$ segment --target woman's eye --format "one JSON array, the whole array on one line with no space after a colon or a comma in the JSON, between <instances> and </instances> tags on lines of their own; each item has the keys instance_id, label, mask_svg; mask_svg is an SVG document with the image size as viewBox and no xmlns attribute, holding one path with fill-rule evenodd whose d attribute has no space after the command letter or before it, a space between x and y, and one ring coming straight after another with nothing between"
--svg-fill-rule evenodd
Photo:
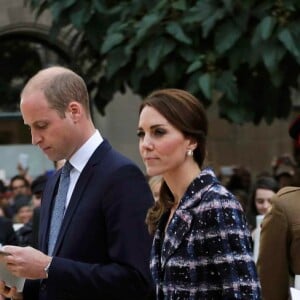
<instances>
[{"instance_id":1,"label":"woman's eye","mask_svg":"<svg viewBox=\"0 0 300 300\"><path fill-rule=\"evenodd\" d=\"M165 130L161 129L157 129L154 131L154 135L159 136L161 136L165 134L166 133Z\"/></svg>"},{"instance_id":2,"label":"woman's eye","mask_svg":"<svg viewBox=\"0 0 300 300\"><path fill-rule=\"evenodd\" d=\"M137 131L137 136L140 138L144 136L145 135L143 131Z\"/></svg>"}]
</instances>

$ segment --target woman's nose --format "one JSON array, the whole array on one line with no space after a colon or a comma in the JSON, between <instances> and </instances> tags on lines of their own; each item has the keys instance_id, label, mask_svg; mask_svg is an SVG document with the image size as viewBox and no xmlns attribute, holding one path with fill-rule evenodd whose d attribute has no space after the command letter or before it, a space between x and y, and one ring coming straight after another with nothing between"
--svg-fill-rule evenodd
<instances>
[{"instance_id":1,"label":"woman's nose","mask_svg":"<svg viewBox=\"0 0 300 300\"><path fill-rule=\"evenodd\" d=\"M145 148L153 148L153 144L152 139L148 136L150 135L145 135L145 136L141 143L142 143L142 147Z\"/></svg>"}]
</instances>

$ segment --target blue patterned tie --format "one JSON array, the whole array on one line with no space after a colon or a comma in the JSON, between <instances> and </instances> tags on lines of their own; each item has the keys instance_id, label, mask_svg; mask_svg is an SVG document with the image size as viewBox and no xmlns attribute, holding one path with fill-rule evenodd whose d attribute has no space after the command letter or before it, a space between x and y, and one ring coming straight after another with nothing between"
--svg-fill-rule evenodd
<instances>
[{"instance_id":1,"label":"blue patterned tie","mask_svg":"<svg viewBox=\"0 0 300 300\"><path fill-rule=\"evenodd\" d=\"M52 214L50 229L49 237L48 250L48 255L52 255L54 248L58 235L60 229L64 214L65 206L70 180L70 172L73 167L69 162L70 161L66 161L65 165L63 166L62 171L60 178L59 185Z\"/></svg>"}]
</instances>

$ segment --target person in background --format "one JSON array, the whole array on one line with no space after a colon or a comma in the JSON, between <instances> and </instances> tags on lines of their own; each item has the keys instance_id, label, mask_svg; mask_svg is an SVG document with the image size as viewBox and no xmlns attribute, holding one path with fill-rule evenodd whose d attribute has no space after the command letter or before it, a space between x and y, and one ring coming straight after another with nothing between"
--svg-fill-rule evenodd
<instances>
[{"instance_id":1,"label":"person in background","mask_svg":"<svg viewBox=\"0 0 300 300\"><path fill-rule=\"evenodd\" d=\"M228 181L225 186L239 201L241 204L244 212L246 212L247 211L249 195L251 189L252 179L250 171L245 167L241 166L236 166L232 168L232 173L229 178Z\"/></svg>"},{"instance_id":2,"label":"person in background","mask_svg":"<svg viewBox=\"0 0 300 300\"><path fill-rule=\"evenodd\" d=\"M257 227L256 220L257 216L263 216L270 210L271 206L271 199L276 192L278 191L279 187L278 182L271 176L262 176L257 178L252 188L252 189L249 201L249 205L247 211L247 217L249 225L251 232Z\"/></svg>"},{"instance_id":3,"label":"person in background","mask_svg":"<svg viewBox=\"0 0 300 300\"><path fill-rule=\"evenodd\" d=\"M10 189L12 192L12 197L14 197L18 195L30 195L30 183L24 176L20 175L16 175L12 177L10 181Z\"/></svg>"},{"instance_id":4,"label":"person in background","mask_svg":"<svg viewBox=\"0 0 300 300\"><path fill-rule=\"evenodd\" d=\"M42 193L46 184L47 180L48 179L46 175L40 175L33 180L31 184L31 191L32 197L29 205L31 210L30 218L28 218L23 226L17 230L18 241L20 246L31 246L38 249L38 237L39 223L40 209Z\"/></svg>"},{"instance_id":5,"label":"person in background","mask_svg":"<svg viewBox=\"0 0 300 300\"><path fill-rule=\"evenodd\" d=\"M250 172L246 167L242 166L236 166L232 168L232 175L230 176L228 181L226 185L226 188L231 191L238 190L242 190L249 194L251 189L252 181L251 173Z\"/></svg>"},{"instance_id":6,"label":"person in background","mask_svg":"<svg viewBox=\"0 0 300 300\"><path fill-rule=\"evenodd\" d=\"M22 202L26 201L23 199L30 199L31 196L30 185L29 181L23 176L21 175L16 175L12 177L10 181L9 188L11 192L11 197L10 197L8 206L6 207L6 211L10 218L14 219L14 223L16 223L16 221L15 221L18 203L16 202Z\"/></svg>"},{"instance_id":7,"label":"person in background","mask_svg":"<svg viewBox=\"0 0 300 300\"><path fill-rule=\"evenodd\" d=\"M161 175L163 179L159 197L148 213L147 222L150 233L154 235L150 266L156 286L157 299L260 299L260 287L254 262L252 258L251 239L243 211L239 202L217 179L212 169L203 167L206 151L206 143L208 128L207 118L204 109L198 99L186 91L175 89L166 89L153 92L141 103L137 134L139 138L139 150L149 176Z\"/></svg>"},{"instance_id":8,"label":"person in background","mask_svg":"<svg viewBox=\"0 0 300 300\"><path fill-rule=\"evenodd\" d=\"M91 117L87 87L83 79L70 69L56 66L41 70L28 81L21 94L20 108L25 125L30 128L33 144L37 145L52 161L66 160L64 166L48 179L43 193L40 216L39 250L29 247L4 246L4 250L12 254L0 259L15 276L26 277L23 293L18 293L14 287L9 288L0 280L0 293L7 297L26 300L63 299L81 300L89 298L110 300L125 299L137 300L146 299L153 287L148 265L152 239L148 233L144 222L147 211L154 201L148 184L143 173L134 163L114 149L95 127ZM58 213L63 217L61 225L57 227L60 217ZM53 238L53 232L57 234L57 238Z\"/></svg>"},{"instance_id":9,"label":"person in background","mask_svg":"<svg viewBox=\"0 0 300 300\"><path fill-rule=\"evenodd\" d=\"M260 237L261 227L261 223L266 213L270 210L271 206L271 199L278 190L278 182L271 176L267 176L258 176L253 186L251 194L249 201L249 206L247 212L247 216L249 227L251 233L253 244L253 257L255 262L257 262L258 255L259 249Z\"/></svg>"},{"instance_id":10,"label":"person in background","mask_svg":"<svg viewBox=\"0 0 300 300\"><path fill-rule=\"evenodd\" d=\"M19 246L27 246L31 245L32 230L32 226L33 210L32 203L27 201L22 202L20 201L16 207L16 211L14 227L17 235L18 241Z\"/></svg>"},{"instance_id":11,"label":"person in background","mask_svg":"<svg viewBox=\"0 0 300 300\"><path fill-rule=\"evenodd\" d=\"M240 203L244 212L245 213L246 213L249 199L249 196L247 192L242 189L237 189L233 191L230 191L236 198Z\"/></svg>"},{"instance_id":12,"label":"person in background","mask_svg":"<svg viewBox=\"0 0 300 300\"><path fill-rule=\"evenodd\" d=\"M32 233L30 238L29 245L30 245L35 248L38 248L38 234L39 230L40 214L40 210L42 194L49 176L42 174L35 178L32 183L31 186L32 199L33 207L34 207L32 220L28 225L32 227Z\"/></svg>"},{"instance_id":13,"label":"person in background","mask_svg":"<svg viewBox=\"0 0 300 300\"><path fill-rule=\"evenodd\" d=\"M260 245L257 266L262 288L262 296L264 300L276 300L289 299L289 288L294 285L294 281L295 275L300 274L300 228L299 224L300 208L300 187L284 187L277 192L271 200L272 204L271 210L266 215L262 223L260 239ZM289 132L290 136L295 140L300 140L300 116L290 125Z\"/></svg>"},{"instance_id":14,"label":"person in background","mask_svg":"<svg viewBox=\"0 0 300 300\"><path fill-rule=\"evenodd\" d=\"M273 161L271 165L273 170L273 174L274 178L278 181L279 187L280 188L287 186L294 186L295 184L295 178L296 164L291 155L287 154L283 154Z\"/></svg>"},{"instance_id":15,"label":"person in background","mask_svg":"<svg viewBox=\"0 0 300 300\"><path fill-rule=\"evenodd\" d=\"M39 208L41 204L41 200L43 191L45 186L48 179L48 176L43 174L38 176L32 181L31 186L31 191L32 197L31 201L32 201L33 208Z\"/></svg>"},{"instance_id":16,"label":"person in background","mask_svg":"<svg viewBox=\"0 0 300 300\"><path fill-rule=\"evenodd\" d=\"M18 240L16 234L14 230L13 225L11 220L3 216L0 216L0 243L1 247L5 245L18 245Z\"/></svg>"},{"instance_id":17,"label":"person in background","mask_svg":"<svg viewBox=\"0 0 300 300\"><path fill-rule=\"evenodd\" d=\"M3 180L0 180L0 201L1 215L2 215L12 220L14 215L14 209L11 204L11 193L6 185Z\"/></svg>"},{"instance_id":18,"label":"person in background","mask_svg":"<svg viewBox=\"0 0 300 300\"><path fill-rule=\"evenodd\" d=\"M15 198L15 210L14 223L17 224L21 224L23 225L30 221L32 217L33 211L32 203L31 201L31 197L26 195L17 195Z\"/></svg>"}]
</instances>

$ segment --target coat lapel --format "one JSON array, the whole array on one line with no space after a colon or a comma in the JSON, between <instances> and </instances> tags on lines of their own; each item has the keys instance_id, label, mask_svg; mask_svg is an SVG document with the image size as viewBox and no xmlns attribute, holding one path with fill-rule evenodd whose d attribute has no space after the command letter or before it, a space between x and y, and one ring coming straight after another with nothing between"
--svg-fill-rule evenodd
<instances>
[{"instance_id":1,"label":"coat lapel","mask_svg":"<svg viewBox=\"0 0 300 300\"><path fill-rule=\"evenodd\" d=\"M177 209L167 229L162 247L161 258L161 265L163 269L168 259L178 248L182 242L185 236L190 230L193 217L191 213L187 210Z\"/></svg>"},{"instance_id":2,"label":"coat lapel","mask_svg":"<svg viewBox=\"0 0 300 300\"><path fill-rule=\"evenodd\" d=\"M164 269L168 260L179 247L184 240L185 236L190 232L192 225L194 215L197 214L197 209L202 198L202 194L206 192L217 180L212 170L206 167L190 185L187 190L181 201L181 203L177 209L164 235L165 226L169 215L166 214L162 217L154 237L151 258L151 263L150 265L152 274L156 283L160 283Z\"/></svg>"},{"instance_id":3,"label":"coat lapel","mask_svg":"<svg viewBox=\"0 0 300 300\"><path fill-rule=\"evenodd\" d=\"M204 169L195 180L191 183L181 201L181 203L175 212L166 232L164 241L162 246L161 259L162 268L163 268L168 258L173 254L183 241L185 235L190 231L192 223L193 215L195 212L195 208L198 207L199 203L202 199L202 195L215 181L212 170L208 169Z\"/></svg>"}]
</instances>

